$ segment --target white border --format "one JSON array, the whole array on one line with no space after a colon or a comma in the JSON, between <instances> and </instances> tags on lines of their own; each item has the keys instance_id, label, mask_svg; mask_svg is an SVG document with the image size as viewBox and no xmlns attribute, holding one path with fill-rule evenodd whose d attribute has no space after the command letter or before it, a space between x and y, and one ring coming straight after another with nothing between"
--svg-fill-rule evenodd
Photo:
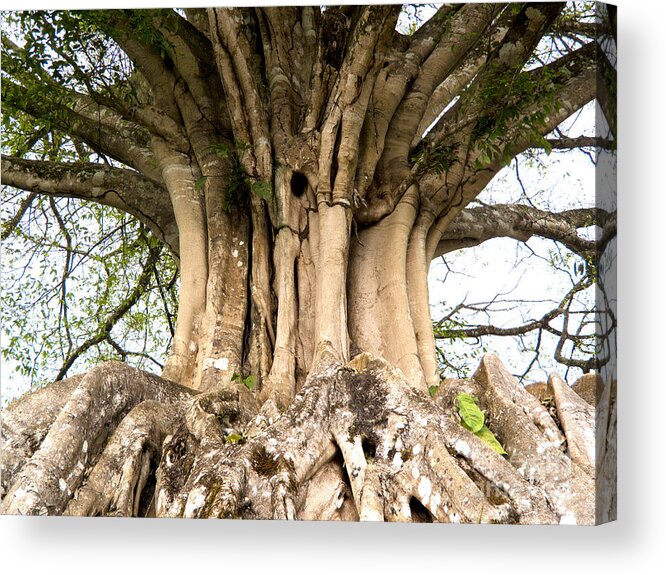
<instances>
[{"instance_id":1,"label":"white border","mask_svg":"<svg viewBox=\"0 0 666 575\"><path fill-rule=\"evenodd\" d=\"M241 567L244 573L379 573L462 570L498 573L558 573L635 572L663 562L664 546L659 527L666 511L663 503L666 406L664 356L664 296L666 283L663 233L666 210L664 126L664 3L656 0L619 0L619 153L620 222L619 231L619 438L620 470L619 521L599 528L561 527L457 526L207 521L41 518L0 517L0 564L4 573L117 573L145 568L161 572L199 572L204 566L219 572ZM26 1L0 2L2 9L46 7L55 3ZM66 2L59 7L92 7L92 2ZM96 6L130 6L131 2L104 2ZM183 1L179 5L201 5L207 2ZM143 0L134 5L166 5Z\"/></svg>"}]
</instances>

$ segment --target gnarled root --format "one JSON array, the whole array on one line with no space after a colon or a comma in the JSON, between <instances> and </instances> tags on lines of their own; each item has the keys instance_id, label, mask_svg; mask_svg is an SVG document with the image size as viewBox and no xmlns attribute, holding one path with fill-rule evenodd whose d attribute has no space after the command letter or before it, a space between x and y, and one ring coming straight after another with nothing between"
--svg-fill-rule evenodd
<instances>
[{"instance_id":1,"label":"gnarled root","mask_svg":"<svg viewBox=\"0 0 666 575\"><path fill-rule=\"evenodd\" d=\"M1 491L3 498L15 476L34 453L38 449L56 418L81 380L82 376L75 376L57 382L22 397L13 403L7 408L2 410L2 472L1 476L2 484Z\"/></svg>"},{"instance_id":2,"label":"gnarled root","mask_svg":"<svg viewBox=\"0 0 666 575\"><path fill-rule=\"evenodd\" d=\"M298 487L336 453L327 429L330 412L327 391L337 378L338 371L334 368L313 377L283 415L278 414L268 401L261 412L245 429L231 435L220 431L197 438L191 430L197 426L197 421L188 422L188 428L182 428L167 440L159 470L156 492L157 515L196 517L235 517L292 519L296 517L296 498Z\"/></svg>"},{"instance_id":3,"label":"gnarled root","mask_svg":"<svg viewBox=\"0 0 666 575\"><path fill-rule=\"evenodd\" d=\"M83 481L85 475L94 464L112 432L133 407L146 400L151 400L164 403L181 401L191 395L191 391L169 381L117 362L108 362L90 371L78 382L50 426L48 432L39 446L14 476L0 508L3 514L62 514L69 501ZM54 396L54 408L50 411L57 410L58 397ZM3 469L5 450L3 445ZM9 443L9 449L16 448Z\"/></svg>"},{"instance_id":4,"label":"gnarled root","mask_svg":"<svg viewBox=\"0 0 666 575\"><path fill-rule=\"evenodd\" d=\"M594 480L586 471L575 463L565 450L565 438L548 413L534 397L525 391L507 371L496 356L485 355L474 377L483 389L483 397L497 434L509 455L510 462L524 478L543 492L549 504L561 523L594 524L595 513L594 504Z\"/></svg>"},{"instance_id":5,"label":"gnarled root","mask_svg":"<svg viewBox=\"0 0 666 575\"><path fill-rule=\"evenodd\" d=\"M48 403L31 432L22 408L3 420L4 452L11 473L2 507L4 513L151 515L175 517L200 517L520 523L594 522L614 515L613 477L616 427L615 396L609 386L603 390L597 408L597 453L592 452L590 440L595 415L593 409L554 376L549 383L554 395L554 417L508 373L496 357L486 355L472 380L446 381L433 399L410 386L403 374L385 361L362 353L346 365L331 360L309 376L299 394L284 412L269 400L260 407L254 394L241 385L199 394L157 377L116 363L106 364L60 389L68 390L66 401L46 391L32 402ZM486 415L486 424L509 453L504 457L460 424L455 398L462 392L474 394ZM602 499L595 509L595 480ZM27 453L27 463L16 463Z\"/></svg>"},{"instance_id":6,"label":"gnarled root","mask_svg":"<svg viewBox=\"0 0 666 575\"><path fill-rule=\"evenodd\" d=\"M144 490L159 463L162 444L173 423L182 417L183 404L164 404L149 400L139 404L125 417L117 428L84 484L70 501L64 515L92 516L105 515L132 516L145 516L151 513L153 505L152 497L143 497ZM152 495L152 489L147 491Z\"/></svg>"},{"instance_id":7,"label":"gnarled root","mask_svg":"<svg viewBox=\"0 0 666 575\"><path fill-rule=\"evenodd\" d=\"M555 517L549 509L542 493L532 488L507 461L480 439L460 426L438 403L410 389L401 374L382 361L362 355L350 363L359 370L347 379L347 407L336 421L334 434L342 450L361 519L422 520L449 522L553 522Z\"/></svg>"},{"instance_id":8,"label":"gnarled root","mask_svg":"<svg viewBox=\"0 0 666 575\"><path fill-rule=\"evenodd\" d=\"M347 365L332 364L325 370L311 376L289 409L281 415L266 407L231 445L229 435L210 433L196 439L191 424L173 436L164 451L157 488L158 513L170 516L376 520L525 523L594 522L593 479L565 451L565 437L548 413L504 369L496 358L487 355L473 381L461 382L468 392L474 392L488 409L491 426L509 452L508 459L493 451L485 442L459 425L452 407L453 397L462 387L454 385L434 401L410 388L403 375L384 361L362 354Z\"/></svg>"}]
</instances>

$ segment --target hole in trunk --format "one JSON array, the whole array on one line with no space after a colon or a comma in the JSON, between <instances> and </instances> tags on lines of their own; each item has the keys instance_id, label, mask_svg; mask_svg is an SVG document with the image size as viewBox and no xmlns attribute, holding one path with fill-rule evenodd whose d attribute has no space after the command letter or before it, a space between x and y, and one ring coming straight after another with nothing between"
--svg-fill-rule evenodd
<instances>
[{"instance_id":1,"label":"hole in trunk","mask_svg":"<svg viewBox=\"0 0 666 575\"><path fill-rule=\"evenodd\" d=\"M342 470L342 480L345 484L351 493L351 484L350 479L348 475L346 467L342 453L338 447L335 455L331 461L336 465Z\"/></svg>"},{"instance_id":2,"label":"hole in trunk","mask_svg":"<svg viewBox=\"0 0 666 575\"><path fill-rule=\"evenodd\" d=\"M433 516L427 509L419 500L412 496L409 503L412 519L412 521L416 523L433 523Z\"/></svg>"},{"instance_id":3,"label":"hole in trunk","mask_svg":"<svg viewBox=\"0 0 666 575\"><path fill-rule=\"evenodd\" d=\"M366 460L374 459L376 451L376 447L375 443L370 440L366 438L363 438L362 443L362 447Z\"/></svg>"},{"instance_id":4,"label":"hole in trunk","mask_svg":"<svg viewBox=\"0 0 666 575\"><path fill-rule=\"evenodd\" d=\"M154 502L156 483L156 474L159 461L159 457L154 456L151 452L150 457L150 471L140 494L138 494L139 502L137 517L155 517L155 500Z\"/></svg>"},{"instance_id":5,"label":"hole in trunk","mask_svg":"<svg viewBox=\"0 0 666 575\"><path fill-rule=\"evenodd\" d=\"M300 197L304 194L307 189L308 181L306 176L300 172L294 171L292 174L290 183L292 194L296 197Z\"/></svg>"}]
</instances>

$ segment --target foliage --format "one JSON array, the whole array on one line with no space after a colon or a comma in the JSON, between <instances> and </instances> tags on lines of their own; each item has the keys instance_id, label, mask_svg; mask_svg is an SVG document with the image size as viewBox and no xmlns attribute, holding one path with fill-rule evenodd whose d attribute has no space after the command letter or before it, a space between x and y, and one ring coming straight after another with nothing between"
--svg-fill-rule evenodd
<instances>
[{"instance_id":1,"label":"foliage","mask_svg":"<svg viewBox=\"0 0 666 575\"><path fill-rule=\"evenodd\" d=\"M256 378L251 374L244 378L240 375L238 373L234 373L231 378L231 381L237 381L243 384L247 389L251 391L254 389L256 382Z\"/></svg>"},{"instance_id":2,"label":"foliage","mask_svg":"<svg viewBox=\"0 0 666 575\"><path fill-rule=\"evenodd\" d=\"M458 412L462 419L462 425L474 433L478 432L484 425L485 421L485 415L479 408L477 404L479 399L467 393L461 393L457 395L456 400L458 407Z\"/></svg>"},{"instance_id":3,"label":"foliage","mask_svg":"<svg viewBox=\"0 0 666 575\"><path fill-rule=\"evenodd\" d=\"M159 244L141 224L127 214L93 203L64 198L54 200L43 196L34 199L23 218L12 230L11 241L3 242L3 288L1 296L0 316L7 341L2 350L3 359L35 387L66 375L76 361L76 372L108 359L121 359L139 367L154 370L161 367L170 343L177 306L177 271L170 255L163 249L157 258L150 258L151 250L159 250ZM27 194L4 188L2 192L2 217L5 222L10 222ZM117 318L118 310L128 303L128 297L136 288L142 274L150 278L126 312ZM97 345L87 346L88 342L98 339Z\"/></svg>"},{"instance_id":4,"label":"foliage","mask_svg":"<svg viewBox=\"0 0 666 575\"><path fill-rule=\"evenodd\" d=\"M233 432L225 436L225 443L228 444L235 444L242 443L244 442L244 438L242 434L239 434Z\"/></svg>"},{"instance_id":5,"label":"foliage","mask_svg":"<svg viewBox=\"0 0 666 575\"><path fill-rule=\"evenodd\" d=\"M461 425L466 428L488 444L493 450L501 454L507 453L494 435L485 424L485 414L478 406L478 398L470 394L465 393L461 393L456 396L456 403L458 406L458 413L461 418Z\"/></svg>"}]
</instances>

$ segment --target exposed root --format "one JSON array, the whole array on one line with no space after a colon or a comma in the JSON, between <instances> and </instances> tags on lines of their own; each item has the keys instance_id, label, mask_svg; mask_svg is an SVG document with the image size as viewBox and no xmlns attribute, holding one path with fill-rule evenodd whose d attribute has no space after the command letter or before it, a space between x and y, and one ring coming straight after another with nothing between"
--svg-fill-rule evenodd
<instances>
[{"instance_id":1,"label":"exposed root","mask_svg":"<svg viewBox=\"0 0 666 575\"><path fill-rule=\"evenodd\" d=\"M539 401L520 403L522 387L506 375L498 361L489 356L482 365L491 379L460 380L451 388L476 393L486 402L491 395L514 398L510 405L497 399L505 412L503 417L491 415L494 431L500 435L507 422L518 421L528 430L518 434L525 445L504 441L511 454L524 455L533 446L526 441L539 442L534 449L536 463L500 456L479 438L462 427L447 406L450 393L443 393L437 402L412 390L403 375L385 362L363 354L345 366L331 364L327 370L311 377L287 412L278 417L274 407L256 417L235 445L224 445L222 432L195 437L196 422L189 422L190 429L173 438L160 467L165 479L158 486L158 514L204 517L244 517L321 519L356 518L363 520L517 523L555 523L563 520L590 522L595 513L590 499L581 502L579 495L566 490L586 488L588 479L562 451L563 439L555 424L545 423ZM170 455L182 441L197 455L177 469ZM559 486L544 477L556 467L564 483ZM184 485L168 477L187 477ZM539 449L549 449L547 456L539 457ZM537 465L552 466L534 470Z\"/></svg>"},{"instance_id":2,"label":"exposed root","mask_svg":"<svg viewBox=\"0 0 666 575\"><path fill-rule=\"evenodd\" d=\"M530 394L509 374L496 356L487 354L473 378L482 385L484 390L483 398L495 427L494 430L508 453L510 461L523 478L543 491L550 506L562 523L594 524L594 484L592 478L563 452L564 437L549 414L534 397Z\"/></svg>"},{"instance_id":3,"label":"exposed root","mask_svg":"<svg viewBox=\"0 0 666 575\"><path fill-rule=\"evenodd\" d=\"M228 434L222 441L222 432L207 434L199 441L192 432L198 422L189 422L190 430L181 430L171 438L167 438L163 459L158 472L157 499L157 515L196 517L296 518L297 489L336 454L328 431L329 407L327 389L334 384L338 373L335 367L312 377L287 411L271 425L263 430L265 414L261 414L247 428L234 435L233 441ZM257 435L247 435L247 430L251 430ZM196 454L188 459L188 452Z\"/></svg>"},{"instance_id":4,"label":"exposed root","mask_svg":"<svg viewBox=\"0 0 666 575\"><path fill-rule=\"evenodd\" d=\"M335 438L342 452L350 482L353 497L359 512L359 519L366 520L384 521L384 508L382 495L381 478L379 471L372 463L368 464L363 450L361 437L357 435L352 442L340 433L336 433Z\"/></svg>"},{"instance_id":5,"label":"exposed root","mask_svg":"<svg viewBox=\"0 0 666 575\"><path fill-rule=\"evenodd\" d=\"M595 510L594 481L610 481L615 463L614 441L616 430L614 394L606 387L597 407L597 423L602 426L605 449L595 455L590 453L589 433L594 429L592 408L555 377L550 380L565 436L538 400L523 389L494 356L485 356L473 379L448 381L434 399L412 388L403 374L385 361L362 353L346 365L331 362L312 373L286 412L268 400L257 413L257 403L250 391L228 389L194 395L174 384L118 364L108 364L86 375L63 407L42 444L15 478L2 507L5 513L63 513L74 515L151 515L171 517L202 517L492 523L595 523L595 519L614 516L613 484L598 485L605 495L601 506ZM504 457L460 424L454 398L462 392L475 394L487 415L486 423L509 454Z\"/></svg>"},{"instance_id":6,"label":"exposed root","mask_svg":"<svg viewBox=\"0 0 666 575\"><path fill-rule=\"evenodd\" d=\"M123 420L117 428L86 481L70 501L65 511L64 515L93 516L104 515L139 516L142 509L148 511L152 503L152 491L150 501L146 502L142 498L142 494L150 477L160 460L162 443L174 421L182 417L183 405L162 404L152 401L144 401L132 410Z\"/></svg>"},{"instance_id":7,"label":"exposed root","mask_svg":"<svg viewBox=\"0 0 666 575\"><path fill-rule=\"evenodd\" d=\"M60 411L40 446L15 477L12 484L2 502L1 512L5 514L62 514L67 504L82 482L86 471L102 449L112 431L131 409L143 401L176 402L190 396L191 391L176 384L118 362L109 362L92 370L85 375Z\"/></svg>"},{"instance_id":8,"label":"exposed root","mask_svg":"<svg viewBox=\"0 0 666 575\"><path fill-rule=\"evenodd\" d=\"M233 433L234 429L242 429L259 411L258 403L255 397L243 384L232 384L224 389L204 393L194 398L190 403L186 412L186 419L189 431L200 441L215 439L219 442L224 442L224 436Z\"/></svg>"},{"instance_id":9,"label":"exposed root","mask_svg":"<svg viewBox=\"0 0 666 575\"><path fill-rule=\"evenodd\" d=\"M33 393L27 394L2 411L2 424L1 435L2 454L1 495L4 496L16 475L39 447L59 413L70 397L72 393L81 380L83 376L75 376L54 383Z\"/></svg>"},{"instance_id":10,"label":"exposed root","mask_svg":"<svg viewBox=\"0 0 666 575\"><path fill-rule=\"evenodd\" d=\"M552 374L549 378L549 385L553 392L559 420L565 433L568 453L573 462L580 466L589 476L594 477L595 447L594 408L569 387L558 375Z\"/></svg>"},{"instance_id":11,"label":"exposed root","mask_svg":"<svg viewBox=\"0 0 666 575\"><path fill-rule=\"evenodd\" d=\"M595 456L597 515L597 522L604 522L615 520L617 515L617 415L616 392L616 380L607 383L600 394L596 409L596 452Z\"/></svg>"},{"instance_id":12,"label":"exposed root","mask_svg":"<svg viewBox=\"0 0 666 575\"><path fill-rule=\"evenodd\" d=\"M441 409L440 405L411 390L401 374L382 361L361 356L353 362L361 371L350 378L351 410L338 419L354 438L346 441L355 448L342 449L356 502L360 505L360 517L364 519L364 499L368 490L372 495L371 512L366 517L402 520L410 516L417 500L436 521L455 522L512 522L526 519L553 522L554 516L547 511L542 494L534 493L511 465L481 440L463 428ZM371 463L364 467L361 435L371 430L374 436L365 436L376 444ZM334 434L340 444L344 439L344 432L339 428ZM352 413L354 404L364 406L363 412Z\"/></svg>"},{"instance_id":13,"label":"exposed root","mask_svg":"<svg viewBox=\"0 0 666 575\"><path fill-rule=\"evenodd\" d=\"M340 520L359 521L359 516L353 498L348 478L344 472L342 461L332 460L322 466L319 470L308 482L306 491L303 496L298 515L298 519L305 520Z\"/></svg>"}]
</instances>

